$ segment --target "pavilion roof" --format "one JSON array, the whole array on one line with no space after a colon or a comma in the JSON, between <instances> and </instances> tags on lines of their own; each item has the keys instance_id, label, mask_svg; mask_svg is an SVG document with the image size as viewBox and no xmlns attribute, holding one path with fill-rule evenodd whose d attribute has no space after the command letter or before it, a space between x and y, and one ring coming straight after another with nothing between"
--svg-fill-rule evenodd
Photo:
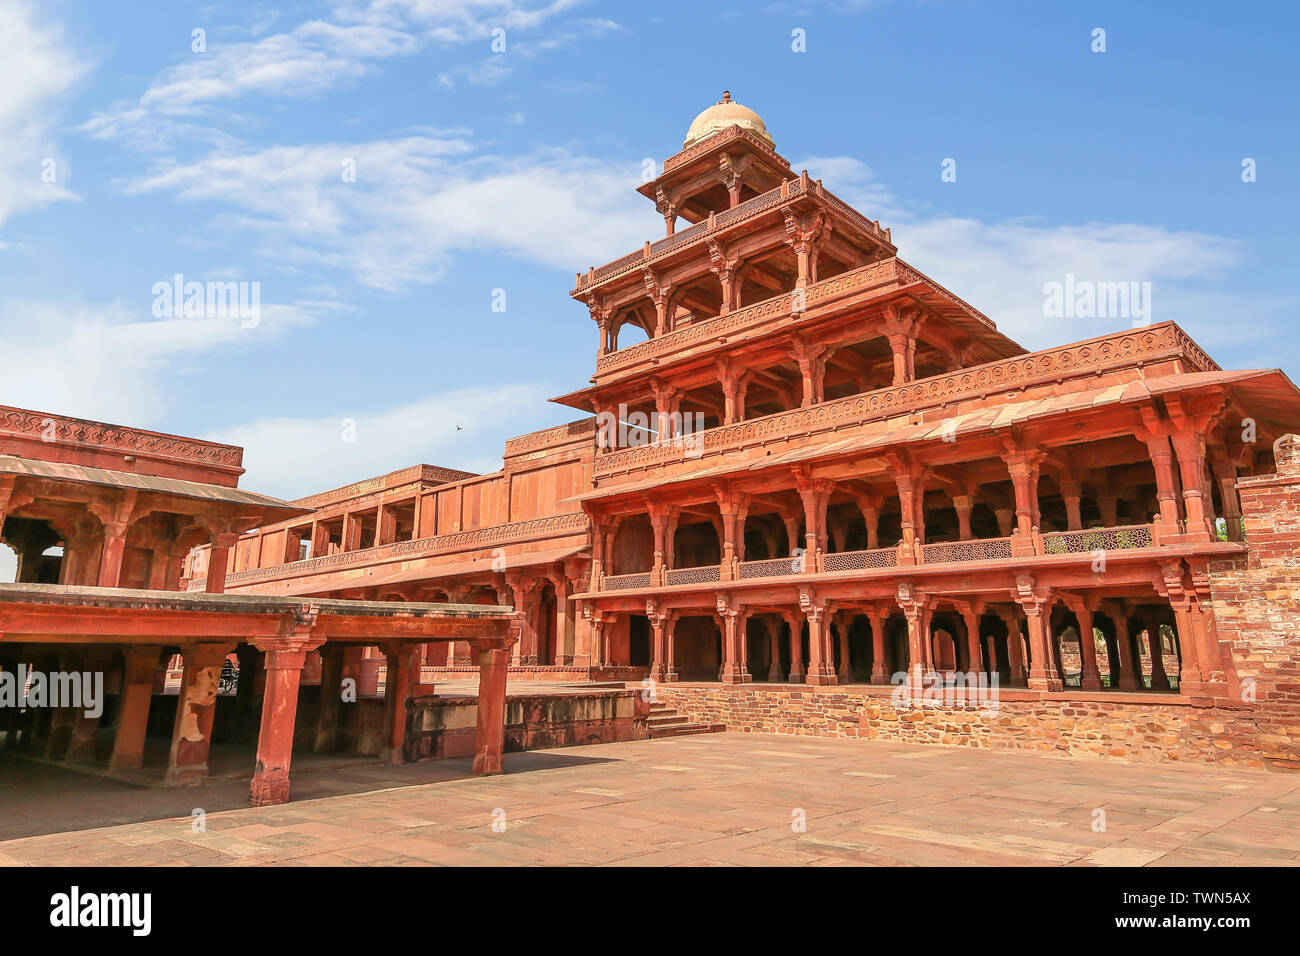
<instances>
[{"instance_id":1,"label":"pavilion roof","mask_svg":"<svg viewBox=\"0 0 1300 956\"><path fill-rule=\"evenodd\" d=\"M149 492L261 510L271 520L304 514L309 510L276 498L228 486L112 470L89 466L0 455L0 473L18 476Z\"/></svg>"}]
</instances>

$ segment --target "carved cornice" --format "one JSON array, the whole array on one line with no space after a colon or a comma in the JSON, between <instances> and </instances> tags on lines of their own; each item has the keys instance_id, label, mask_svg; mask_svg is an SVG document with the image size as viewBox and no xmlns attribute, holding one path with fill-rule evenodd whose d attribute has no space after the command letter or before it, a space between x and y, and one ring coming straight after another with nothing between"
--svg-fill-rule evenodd
<instances>
[{"instance_id":1,"label":"carved cornice","mask_svg":"<svg viewBox=\"0 0 1300 956\"><path fill-rule=\"evenodd\" d=\"M306 508L318 508L326 504L335 503L367 494L418 482L435 485L448 483L480 477L474 473L428 465L421 465L404 469L381 476L365 480L303 498L296 499L291 503Z\"/></svg>"},{"instance_id":2,"label":"carved cornice","mask_svg":"<svg viewBox=\"0 0 1300 956\"><path fill-rule=\"evenodd\" d=\"M586 418L563 425L510 439L505 444L504 458L508 458L562 444L575 439L582 438L595 432L596 422L594 418Z\"/></svg>"},{"instance_id":3,"label":"carved cornice","mask_svg":"<svg viewBox=\"0 0 1300 956\"><path fill-rule=\"evenodd\" d=\"M130 454L187 461L233 468L241 467L243 449L239 447L17 408L0 406L0 438L7 434L45 441L55 445L80 445L91 446L100 451L120 451Z\"/></svg>"}]
</instances>

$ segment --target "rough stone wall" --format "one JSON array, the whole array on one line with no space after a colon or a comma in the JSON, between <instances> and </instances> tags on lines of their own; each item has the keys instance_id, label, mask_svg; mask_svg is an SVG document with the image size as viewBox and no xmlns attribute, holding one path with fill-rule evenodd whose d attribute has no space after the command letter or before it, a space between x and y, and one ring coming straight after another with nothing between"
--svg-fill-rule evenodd
<instances>
[{"instance_id":1,"label":"rough stone wall","mask_svg":"<svg viewBox=\"0 0 1300 956\"><path fill-rule=\"evenodd\" d=\"M695 721L723 724L732 731L888 740L906 743L932 743L998 750L1026 750L1070 755L1220 763L1257 766L1264 765L1256 748L1253 714L1247 707L1204 706L1170 696L1169 703L1144 703L1135 695L1112 693L1089 696L1037 696L1027 692L1003 691L995 712L951 706L897 706L888 689L731 686L659 685L658 697Z\"/></svg>"},{"instance_id":2,"label":"rough stone wall","mask_svg":"<svg viewBox=\"0 0 1300 956\"><path fill-rule=\"evenodd\" d=\"M1238 483L1249 553L1242 558L1211 564L1210 583L1219 640L1229 646L1242 692L1248 699L1253 696L1260 752L1273 764L1300 769L1300 438L1288 434L1275 443L1276 474L1241 479Z\"/></svg>"}]
</instances>

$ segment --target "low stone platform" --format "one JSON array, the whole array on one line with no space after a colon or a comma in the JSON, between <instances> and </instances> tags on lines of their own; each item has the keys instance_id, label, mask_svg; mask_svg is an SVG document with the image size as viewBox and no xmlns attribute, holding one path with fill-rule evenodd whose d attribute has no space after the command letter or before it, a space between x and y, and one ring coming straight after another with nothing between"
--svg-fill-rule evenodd
<instances>
[{"instance_id":1,"label":"low stone platform","mask_svg":"<svg viewBox=\"0 0 1300 956\"><path fill-rule=\"evenodd\" d=\"M209 802L205 832L193 833L189 816L0 842L0 863L23 865L205 864L212 865L297 864L491 865L514 864L673 865L1300 865L1300 775L1191 765L1160 766L927 745L727 733L516 754L502 776L470 777L466 759L356 769L349 774L355 793L311 799L312 774L294 774L294 804L220 812ZM135 792L102 790L121 784L95 780L66 798L111 808L135 798Z\"/></svg>"}]
</instances>

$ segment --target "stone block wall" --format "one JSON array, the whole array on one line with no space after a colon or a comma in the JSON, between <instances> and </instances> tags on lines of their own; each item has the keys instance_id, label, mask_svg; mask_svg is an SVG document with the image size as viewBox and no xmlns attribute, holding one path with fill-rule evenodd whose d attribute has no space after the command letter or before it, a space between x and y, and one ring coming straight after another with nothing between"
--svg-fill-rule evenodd
<instances>
[{"instance_id":1,"label":"stone block wall","mask_svg":"<svg viewBox=\"0 0 1300 956\"><path fill-rule=\"evenodd\" d=\"M1243 697L1253 702L1260 752L1273 764L1300 768L1300 437L1287 434L1274 443L1276 473L1241 479L1238 484L1249 554L1233 560L1212 562L1209 574L1218 638L1230 651Z\"/></svg>"},{"instance_id":2,"label":"stone block wall","mask_svg":"<svg viewBox=\"0 0 1300 956\"><path fill-rule=\"evenodd\" d=\"M590 693L519 695L508 696L506 706L505 750L509 752L644 739L648 737L649 705L638 691L621 690ZM409 702L404 752L405 759L412 760L473 755L477 715L477 699L468 697L416 697Z\"/></svg>"},{"instance_id":3,"label":"stone block wall","mask_svg":"<svg viewBox=\"0 0 1300 956\"><path fill-rule=\"evenodd\" d=\"M1069 755L1219 763L1260 766L1264 763L1256 746L1253 714L1249 708L1169 695L1110 693L1041 694L1017 689L1000 691L996 710L951 706L899 706L888 687L811 687L804 685L678 685L659 685L659 698L697 722L723 723L731 731L887 740L903 743L931 743L996 750L1022 750Z\"/></svg>"}]
</instances>

